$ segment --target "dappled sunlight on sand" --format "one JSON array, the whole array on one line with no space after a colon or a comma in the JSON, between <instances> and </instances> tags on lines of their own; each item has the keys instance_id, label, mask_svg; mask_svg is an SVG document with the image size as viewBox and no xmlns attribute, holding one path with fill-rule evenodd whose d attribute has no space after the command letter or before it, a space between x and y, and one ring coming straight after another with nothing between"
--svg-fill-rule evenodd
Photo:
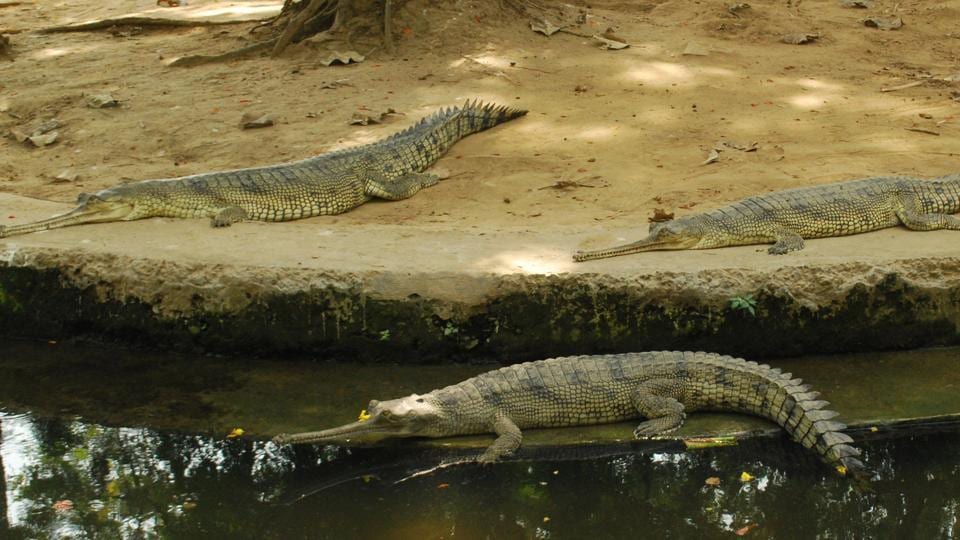
<instances>
[{"instance_id":1,"label":"dappled sunlight on sand","mask_svg":"<svg viewBox=\"0 0 960 540\"><path fill-rule=\"evenodd\" d=\"M481 259L472 266L476 270L498 274L514 274L518 273L531 274L556 274L571 271L576 263L572 261L571 255L572 251L566 251L559 249L548 249L538 246L530 246L522 250L505 251L488 258Z\"/></svg>"},{"instance_id":2,"label":"dappled sunlight on sand","mask_svg":"<svg viewBox=\"0 0 960 540\"><path fill-rule=\"evenodd\" d=\"M70 45L72 46L54 47L45 48L32 53L27 57L34 60L44 60L61 57L74 54L86 53L101 47L98 45Z\"/></svg>"},{"instance_id":3,"label":"dappled sunlight on sand","mask_svg":"<svg viewBox=\"0 0 960 540\"><path fill-rule=\"evenodd\" d=\"M736 75L733 71L724 68L708 67L692 67L670 62L648 62L625 71L625 78L657 86L677 85L685 83L693 83L698 76L706 76L716 78L727 78Z\"/></svg>"}]
</instances>

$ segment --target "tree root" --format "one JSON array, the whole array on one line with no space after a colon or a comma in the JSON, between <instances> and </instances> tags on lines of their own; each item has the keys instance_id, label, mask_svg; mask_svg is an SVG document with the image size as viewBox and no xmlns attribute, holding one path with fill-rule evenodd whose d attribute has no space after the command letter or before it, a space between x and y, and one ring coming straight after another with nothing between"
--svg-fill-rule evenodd
<instances>
[{"instance_id":1,"label":"tree root","mask_svg":"<svg viewBox=\"0 0 960 540\"><path fill-rule=\"evenodd\" d=\"M42 28L35 31L43 34L73 32L96 30L119 26L195 27L200 26L213 26L233 24L245 24L251 21L220 21L198 20L163 19L151 17L134 17L122 17L103 19L95 21Z\"/></svg>"},{"instance_id":2,"label":"tree root","mask_svg":"<svg viewBox=\"0 0 960 540\"><path fill-rule=\"evenodd\" d=\"M257 52L268 49L276 43L278 38L274 38L269 40L242 47L229 52L217 55L194 55L179 58L168 64L168 66L175 67L188 67L211 63L222 62L232 60Z\"/></svg>"}]
</instances>

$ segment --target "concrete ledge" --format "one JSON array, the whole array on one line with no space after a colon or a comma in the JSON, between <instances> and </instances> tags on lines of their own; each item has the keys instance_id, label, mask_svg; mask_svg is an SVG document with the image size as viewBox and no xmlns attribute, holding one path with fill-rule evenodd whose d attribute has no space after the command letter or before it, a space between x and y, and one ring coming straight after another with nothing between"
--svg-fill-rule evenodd
<instances>
[{"instance_id":1,"label":"concrete ledge","mask_svg":"<svg viewBox=\"0 0 960 540\"><path fill-rule=\"evenodd\" d=\"M805 251L780 257L768 256L763 245L707 251L659 252L578 264L569 261L571 251L637 237L643 230L555 227L548 230L455 228L447 224L359 225L348 220L320 218L280 224L244 223L218 231L201 221L160 219L76 227L0 240L0 332L8 336L60 338L82 335L152 347L244 354L293 353L373 360L385 359L424 362L457 359L494 358L516 361L559 354L659 349L700 349L758 357L960 344L960 250L957 233L949 231L922 233L890 229L865 235L809 241ZM15 211L19 222L62 211L67 206L0 194L0 204ZM730 298L750 294L757 300L757 316L730 307ZM376 203L356 211L376 212Z\"/></svg>"}]
</instances>

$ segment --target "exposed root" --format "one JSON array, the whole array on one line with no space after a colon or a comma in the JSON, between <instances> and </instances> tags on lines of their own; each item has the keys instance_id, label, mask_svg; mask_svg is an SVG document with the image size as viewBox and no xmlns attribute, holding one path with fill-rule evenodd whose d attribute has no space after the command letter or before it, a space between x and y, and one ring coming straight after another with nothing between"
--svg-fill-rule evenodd
<instances>
[{"instance_id":1,"label":"exposed root","mask_svg":"<svg viewBox=\"0 0 960 540\"><path fill-rule=\"evenodd\" d=\"M178 58L167 65L174 67L188 67L205 64L228 61L240 58L249 54L269 49L276 43L277 37L269 40L242 47L229 52L217 55L195 55Z\"/></svg>"},{"instance_id":2,"label":"exposed root","mask_svg":"<svg viewBox=\"0 0 960 540\"><path fill-rule=\"evenodd\" d=\"M233 24L245 24L250 21L220 21L181 19L163 19L152 17L145 17L134 16L130 17L121 17L97 20L85 23L79 23L41 28L36 32L46 34L53 33L76 32L104 29L116 26L145 26L168 27L182 27L215 26Z\"/></svg>"}]
</instances>

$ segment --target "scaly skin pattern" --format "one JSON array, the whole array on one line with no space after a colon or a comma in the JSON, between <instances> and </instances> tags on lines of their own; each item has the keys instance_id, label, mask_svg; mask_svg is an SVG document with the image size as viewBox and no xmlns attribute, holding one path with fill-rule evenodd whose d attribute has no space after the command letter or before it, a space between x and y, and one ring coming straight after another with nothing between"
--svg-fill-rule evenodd
<instances>
[{"instance_id":1,"label":"scaly skin pattern","mask_svg":"<svg viewBox=\"0 0 960 540\"><path fill-rule=\"evenodd\" d=\"M69 213L33 223L0 227L0 238L82 223L135 220L149 217L210 218L214 226L225 226L240 220L283 221L346 212L373 198L396 200L409 198L423 188L437 184L439 177L421 173L440 158L455 142L468 135L524 115L527 111L476 102L439 111L415 125L378 142L279 165L208 173L170 179L145 181L112 187L93 194L80 194L78 207Z\"/></svg>"},{"instance_id":2,"label":"scaly skin pattern","mask_svg":"<svg viewBox=\"0 0 960 540\"><path fill-rule=\"evenodd\" d=\"M487 463L509 454L521 446L522 429L599 424L646 418L633 432L638 439L661 435L679 428L688 412L700 410L731 411L761 416L777 422L794 439L842 472L863 470L858 450L850 445L852 439L841 431L847 426L832 420L838 414L825 409L828 404L799 379L770 366L728 356L701 352L647 352L622 354L555 358L508 366L429 393L382 402L372 401L360 421L324 431L276 436L276 443L368 442L390 437L438 437L495 432L498 438L478 459Z\"/></svg>"},{"instance_id":3,"label":"scaly skin pattern","mask_svg":"<svg viewBox=\"0 0 960 540\"><path fill-rule=\"evenodd\" d=\"M802 249L806 238L817 238L857 234L903 224L909 229L923 231L942 229L960 230L960 219L952 215L960 210L960 175L956 174L932 180L925 180L907 177L879 177L780 191L744 199L711 211L666 222L651 224L648 237L630 244L593 251L579 251L573 257L576 262L656 250L703 249L764 243L774 243L767 251L771 254L782 254Z\"/></svg>"}]
</instances>

